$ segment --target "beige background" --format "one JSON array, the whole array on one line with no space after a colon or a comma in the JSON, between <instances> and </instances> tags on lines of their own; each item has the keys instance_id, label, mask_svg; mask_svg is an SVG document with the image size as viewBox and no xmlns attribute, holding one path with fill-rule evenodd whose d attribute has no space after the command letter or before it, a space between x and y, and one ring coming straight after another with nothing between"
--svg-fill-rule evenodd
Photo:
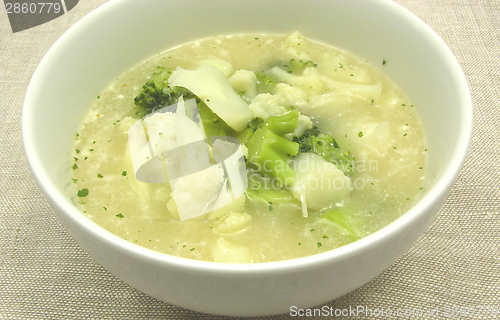
<instances>
[{"instance_id":1,"label":"beige background","mask_svg":"<svg viewBox=\"0 0 500 320\"><path fill-rule=\"evenodd\" d=\"M327 305L335 308L365 306L369 308L422 309L425 317L429 309L438 308L442 316L447 306L491 306L500 311L500 243L499 166L500 144L500 0L396 0L429 24L444 40L456 55L470 83L475 110L474 133L469 156L449 198L432 225L411 250L380 276L357 290ZM130 287L105 270L81 249L63 228L42 196L29 170L23 153L20 129L22 102L30 78L41 58L61 34L86 14L104 2L104 0L83 0L67 14L45 24L13 35L4 9L0 5L0 144L0 318L72 319L99 318L223 319L184 310L153 299ZM289 319L288 314L268 319ZM476 318L492 318L484 312Z\"/></svg>"}]
</instances>

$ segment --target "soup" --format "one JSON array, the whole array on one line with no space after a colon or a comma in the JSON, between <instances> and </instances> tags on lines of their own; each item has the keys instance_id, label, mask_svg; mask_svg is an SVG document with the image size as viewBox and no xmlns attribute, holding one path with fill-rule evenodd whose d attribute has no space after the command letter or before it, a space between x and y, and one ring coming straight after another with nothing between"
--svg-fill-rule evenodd
<instances>
[{"instance_id":1,"label":"soup","mask_svg":"<svg viewBox=\"0 0 500 320\"><path fill-rule=\"evenodd\" d=\"M99 93L87 112L77 133L74 156L73 181L77 190L75 200L89 217L104 228L130 242L167 254L199 260L236 263L276 261L302 257L338 248L373 233L396 219L410 208L421 192L426 160L425 137L415 108L402 91L377 69L366 62L343 51L305 38L296 33L285 35L242 35L220 36L193 42L160 53L125 72ZM196 156L169 161L181 146L200 146ZM189 172L169 171L171 161L179 168L189 163ZM193 158L204 160L207 164L193 169ZM157 168L152 168L148 151L158 159ZM231 190L226 202L222 202L222 193ZM382 70L387 61L379 61Z\"/></svg>"}]
</instances>

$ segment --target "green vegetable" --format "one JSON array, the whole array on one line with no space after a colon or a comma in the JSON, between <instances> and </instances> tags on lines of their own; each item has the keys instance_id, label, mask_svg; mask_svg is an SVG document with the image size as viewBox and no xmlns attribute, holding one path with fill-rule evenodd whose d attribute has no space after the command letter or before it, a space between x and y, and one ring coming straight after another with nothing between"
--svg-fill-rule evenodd
<instances>
[{"instance_id":1,"label":"green vegetable","mask_svg":"<svg viewBox=\"0 0 500 320\"><path fill-rule=\"evenodd\" d=\"M300 205L299 201L293 197L292 193L285 189L272 184L272 180L259 172L255 169L250 168L247 172L248 172L248 187L246 193L247 197L252 200L259 201L265 204L274 203L285 203L289 204Z\"/></svg>"},{"instance_id":2,"label":"green vegetable","mask_svg":"<svg viewBox=\"0 0 500 320\"><path fill-rule=\"evenodd\" d=\"M257 117L253 119L248 123L247 128L253 130L254 132L260 127L261 127L264 122L265 121L261 118Z\"/></svg>"},{"instance_id":3,"label":"green vegetable","mask_svg":"<svg viewBox=\"0 0 500 320\"><path fill-rule=\"evenodd\" d=\"M317 64L310 60L306 61L307 60L303 60L292 59L288 62L289 63L283 64L282 68L286 70L287 72L292 73L301 73L308 67L315 67L318 65Z\"/></svg>"},{"instance_id":4,"label":"green vegetable","mask_svg":"<svg viewBox=\"0 0 500 320\"><path fill-rule=\"evenodd\" d=\"M172 70L159 66L158 66L156 70L152 75L152 79L146 82L141 92L134 98L134 102L137 107L142 109L136 113L141 116L151 113L157 108L170 105L177 103L179 97L183 96L184 100L188 100L197 97L189 90L182 87L178 87L170 88L168 84L168 79L172 73Z\"/></svg>"},{"instance_id":5,"label":"green vegetable","mask_svg":"<svg viewBox=\"0 0 500 320\"><path fill-rule=\"evenodd\" d=\"M335 208L324 213L321 217L322 218L332 223L339 228L345 233L354 241L360 239L361 237L358 230L358 227L351 222L348 217L352 215L352 212L348 212L342 208Z\"/></svg>"},{"instance_id":6,"label":"green vegetable","mask_svg":"<svg viewBox=\"0 0 500 320\"><path fill-rule=\"evenodd\" d=\"M121 213L120 213L115 216L119 218L124 218L124 215Z\"/></svg>"},{"instance_id":7,"label":"green vegetable","mask_svg":"<svg viewBox=\"0 0 500 320\"><path fill-rule=\"evenodd\" d=\"M266 74L267 73L263 73L261 74L256 74L257 80L257 92L260 93L273 93L274 89L276 86L280 81L279 81L270 75Z\"/></svg>"},{"instance_id":8,"label":"green vegetable","mask_svg":"<svg viewBox=\"0 0 500 320\"><path fill-rule=\"evenodd\" d=\"M214 136L235 136L235 131L228 125L192 92L184 87L178 86L170 88L168 80L173 71L159 66L153 75L152 79L145 83L140 94L134 98L135 104L142 109L137 115L143 116L152 112L156 109L165 106L176 104L180 96L187 100L195 98L198 104L198 110L206 135L209 139Z\"/></svg>"},{"instance_id":9,"label":"green vegetable","mask_svg":"<svg viewBox=\"0 0 500 320\"><path fill-rule=\"evenodd\" d=\"M353 167L354 158L349 151L342 150L334 139L328 134L322 134L316 126L313 126L313 128L305 130L300 136L293 136L292 141L299 143L299 153L314 153L320 155L326 160L335 165L346 174L353 173Z\"/></svg>"},{"instance_id":10,"label":"green vegetable","mask_svg":"<svg viewBox=\"0 0 500 320\"><path fill-rule=\"evenodd\" d=\"M287 164L291 157L297 155L299 151L299 144L282 137L286 134L293 133L298 124L299 111L295 110L280 116L272 116L268 117L261 127L258 128L246 144L249 156L250 164L255 165L260 172L265 175L270 175L278 180L280 184L288 186L293 186L295 179L295 171Z\"/></svg>"},{"instance_id":11,"label":"green vegetable","mask_svg":"<svg viewBox=\"0 0 500 320\"><path fill-rule=\"evenodd\" d=\"M235 136L241 143L246 144L248 141L254 134L257 129L263 125L264 121L262 118L256 117L250 121L245 129L240 132L236 133L235 132Z\"/></svg>"},{"instance_id":12,"label":"green vegetable","mask_svg":"<svg viewBox=\"0 0 500 320\"><path fill-rule=\"evenodd\" d=\"M219 136L235 136L235 131L229 126L202 101L198 102L198 109L205 133L210 142L210 137Z\"/></svg>"},{"instance_id":13,"label":"green vegetable","mask_svg":"<svg viewBox=\"0 0 500 320\"><path fill-rule=\"evenodd\" d=\"M122 174L122 176L126 176L127 175L127 171L123 171Z\"/></svg>"},{"instance_id":14,"label":"green vegetable","mask_svg":"<svg viewBox=\"0 0 500 320\"><path fill-rule=\"evenodd\" d=\"M312 61L308 60L292 59L288 62L278 61L270 64L268 69L270 70L274 67L278 67L284 70L289 73L298 74L300 75L307 67L315 67L318 65ZM273 93L275 88L278 83L283 82L266 72L264 73L257 73L257 89L258 93Z\"/></svg>"},{"instance_id":15,"label":"green vegetable","mask_svg":"<svg viewBox=\"0 0 500 320\"><path fill-rule=\"evenodd\" d=\"M87 197L89 193L88 189L86 188L83 189L78 191L77 194L78 197Z\"/></svg>"}]
</instances>

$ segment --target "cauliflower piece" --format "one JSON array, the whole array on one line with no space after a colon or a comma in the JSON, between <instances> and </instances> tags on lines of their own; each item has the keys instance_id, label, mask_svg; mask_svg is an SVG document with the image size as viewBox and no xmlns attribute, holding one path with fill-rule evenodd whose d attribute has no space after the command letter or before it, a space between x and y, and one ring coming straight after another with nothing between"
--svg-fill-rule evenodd
<instances>
[{"instance_id":1,"label":"cauliflower piece","mask_svg":"<svg viewBox=\"0 0 500 320\"><path fill-rule=\"evenodd\" d=\"M299 135L303 133L306 129L310 129L314 126L313 125L311 118L305 115L301 114L300 113L298 120L298 125L293 134L295 135Z\"/></svg>"},{"instance_id":2,"label":"cauliflower piece","mask_svg":"<svg viewBox=\"0 0 500 320\"><path fill-rule=\"evenodd\" d=\"M295 75L288 72L278 67L273 67L270 71L271 75L278 79L279 81L284 82L295 87L300 87L304 92L312 94L319 94L325 92L325 87L322 81L321 81L315 76L311 76L306 73L307 69L313 69L311 68L306 68L301 76Z\"/></svg>"},{"instance_id":3,"label":"cauliflower piece","mask_svg":"<svg viewBox=\"0 0 500 320\"><path fill-rule=\"evenodd\" d=\"M376 102L380 101L382 86L380 83L370 85L351 83L353 82L340 81L334 80L326 76L320 72L315 68L306 68L303 73L303 76L308 77L313 77L319 79L329 91L337 95L343 94L346 95L352 95L354 94L359 95L369 100L373 100Z\"/></svg>"},{"instance_id":4,"label":"cauliflower piece","mask_svg":"<svg viewBox=\"0 0 500 320\"><path fill-rule=\"evenodd\" d=\"M288 110L282 106L284 101L280 96L269 94L271 93L264 93L256 96L252 103L249 106L251 110L252 110L256 117L259 117L265 120L270 116L277 116L285 114Z\"/></svg>"},{"instance_id":5,"label":"cauliflower piece","mask_svg":"<svg viewBox=\"0 0 500 320\"><path fill-rule=\"evenodd\" d=\"M308 54L309 46L307 41L297 32L293 32L286 38L284 46L288 48L285 50L285 54L288 54L289 58L298 58L304 60L311 60Z\"/></svg>"},{"instance_id":6,"label":"cauliflower piece","mask_svg":"<svg viewBox=\"0 0 500 320\"><path fill-rule=\"evenodd\" d=\"M241 96L247 103L251 103L255 98L257 94L257 79L255 73L251 71L241 69L243 70L237 70L228 80L232 87L237 93L244 92Z\"/></svg>"},{"instance_id":7,"label":"cauliflower piece","mask_svg":"<svg viewBox=\"0 0 500 320\"><path fill-rule=\"evenodd\" d=\"M226 234L239 232L243 231L246 226L251 222L252 216L247 213L243 212L232 212L223 219L224 220L219 221L217 225L212 229L215 233L220 234Z\"/></svg>"},{"instance_id":8,"label":"cauliflower piece","mask_svg":"<svg viewBox=\"0 0 500 320\"><path fill-rule=\"evenodd\" d=\"M200 67L208 65L213 66L216 68L226 76L226 78L230 77L234 72L234 68L233 67L229 62L213 57L213 58L206 60L201 60L199 64Z\"/></svg>"},{"instance_id":9,"label":"cauliflower piece","mask_svg":"<svg viewBox=\"0 0 500 320\"><path fill-rule=\"evenodd\" d=\"M339 169L333 164L327 161L322 157L316 154L310 153L303 153L296 157L293 164L295 170L297 174L297 184L294 186L293 193L296 198L306 203L308 209L319 210L329 208L348 197L353 188L351 180Z\"/></svg>"},{"instance_id":10,"label":"cauliflower piece","mask_svg":"<svg viewBox=\"0 0 500 320\"><path fill-rule=\"evenodd\" d=\"M268 93L259 94L249 106L251 110L255 113L256 117L259 117L265 120L270 116L279 116L289 112L288 108L283 107L283 105L287 105L288 99L284 98L282 93L280 91L279 93L272 95ZM296 129L293 134L286 135L291 138L294 135L300 135L304 130L312 128L313 124L311 118L305 115L301 114L299 116L299 123ZM291 87L287 85L283 86Z\"/></svg>"},{"instance_id":11,"label":"cauliflower piece","mask_svg":"<svg viewBox=\"0 0 500 320\"><path fill-rule=\"evenodd\" d=\"M215 262L234 263L247 263L251 262L250 253L248 248L244 246L240 246L230 243L223 238L225 237L219 237L215 245L212 246L212 253Z\"/></svg>"},{"instance_id":12,"label":"cauliflower piece","mask_svg":"<svg viewBox=\"0 0 500 320\"><path fill-rule=\"evenodd\" d=\"M185 176L178 178L173 186L173 197L180 216L181 220L189 219L200 215L200 213L206 211L209 207L218 197L224 182L224 171L221 166L212 166L204 170Z\"/></svg>"},{"instance_id":13,"label":"cauliflower piece","mask_svg":"<svg viewBox=\"0 0 500 320\"><path fill-rule=\"evenodd\" d=\"M294 132L284 135L284 137L290 140L292 140L294 136L298 136L302 134L305 130L310 129L313 127L313 123L311 118L305 115L301 114L299 114L298 121L298 125Z\"/></svg>"},{"instance_id":14,"label":"cauliflower piece","mask_svg":"<svg viewBox=\"0 0 500 320\"><path fill-rule=\"evenodd\" d=\"M334 91L334 93L340 95L340 94L349 95L359 95L364 98L368 100L374 101L376 103L380 102L381 95L382 91L382 86L379 82L378 84L370 85L352 84L346 85Z\"/></svg>"},{"instance_id":15,"label":"cauliflower piece","mask_svg":"<svg viewBox=\"0 0 500 320\"><path fill-rule=\"evenodd\" d=\"M274 94L280 97L288 105L293 105L293 106L302 104L306 103L309 96L306 92L298 87L295 87L284 83L280 83L276 85L274 90Z\"/></svg>"}]
</instances>

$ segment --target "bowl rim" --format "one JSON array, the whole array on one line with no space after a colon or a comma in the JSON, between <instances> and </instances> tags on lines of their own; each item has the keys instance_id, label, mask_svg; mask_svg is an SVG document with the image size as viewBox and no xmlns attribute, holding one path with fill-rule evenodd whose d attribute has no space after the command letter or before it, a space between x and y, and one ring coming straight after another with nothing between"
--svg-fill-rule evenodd
<instances>
[{"instance_id":1,"label":"bowl rim","mask_svg":"<svg viewBox=\"0 0 500 320\"><path fill-rule=\"evenodd\" d=\"M402 6L389 0L376 0L379 4L387 6L421 28L420 32L425 33L427 41L438 49L445 59L447 67L455 78L455 85L459 87L458 93L463 106L459 109L461 118L456 147L450 155L450 163L433 185L410 209L388 225L357 241L332 250L304 257L280 261L236 264L203 261L174 256L137 245L121 238L95 223L82 212L60 191L39 159L33 136L31 124L36 121L32 111L37 106L34 97L41 93L38 84L43 80L50 58L70 39L96 18L107 13L128 0L111 0L89 13L69 28L52 46L44 56L37 67L29 83L25 96L22 111L21 128L24 151L30 168L41 190L58 211L100 242L113 247L123 253L136 256L144 261L183 269L189 272L207 272L217 275L228 275L237 276L267 273L267 274L289 272L293 272L330 263L335 260L340 261L370 250L392 237L396 236L401 230L415 222L444 196L448 194L463 166L471 142L473 126L473 107L471 94L465 75L451 50L433 29L418 17Z\"/></svg>"}]
</instances>

